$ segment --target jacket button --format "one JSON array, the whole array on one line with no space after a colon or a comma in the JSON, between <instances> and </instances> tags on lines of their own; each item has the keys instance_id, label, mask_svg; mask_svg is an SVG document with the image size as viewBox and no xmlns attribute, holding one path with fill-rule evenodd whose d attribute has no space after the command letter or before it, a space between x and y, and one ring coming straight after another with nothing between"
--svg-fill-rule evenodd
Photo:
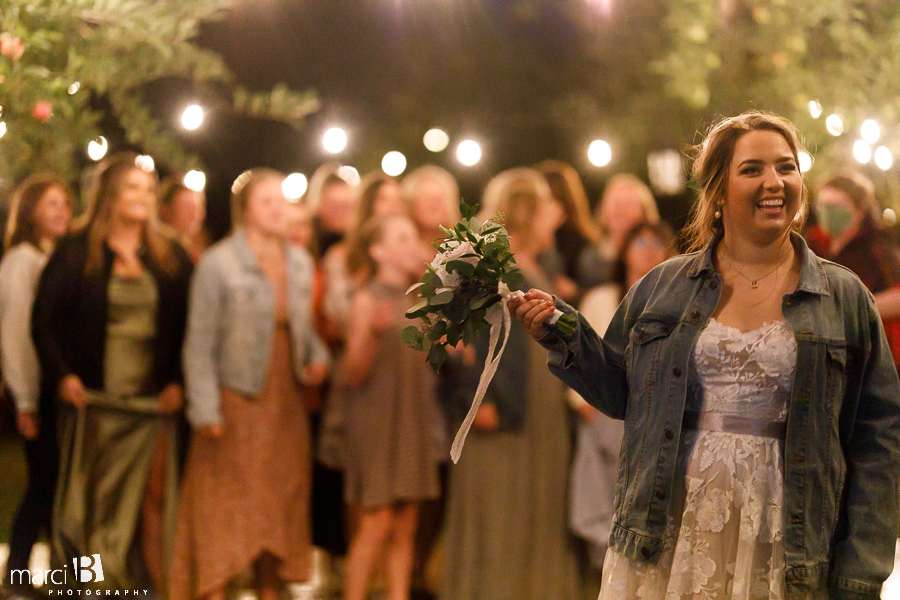
<instances>
[{"instance_id":1,"label":"jacket button","mask_svg":"<svg viewBox=\"0 0 900 600\"><path fill-rule=\"evenodd\" d=\"M790 520L792 524L799 524L803 522L803 521L802 517L795 515L796 516L792 516Z\"/></svg>"},{"instance_id":2,"label":"jacket button","mask_svg":"<svg viewBox=\"0 0 900 600\"><path fill-rule=\"evenodd\" d=\"M696 310L691 313L691 319L696 320L700 318L700 314L698 310L697 312Z\"/></svg>"},{"instance_id":3,"label":"jacket button","mask_svg":"<svg viewBox=\"0 0 900 600\"><path fill-rule=\"evenodd\" d=\"M662 500L665 498L665 491L662 489L657 489L655 493L657 499Z\"/></svg>"},{"instance_id":4,"label":"jacket button","mask_svg":"<svg viewBox=\"0 0 900 600\"><path fill-rule=\"evenodd\" d=\"M804 456L801 454L797 453L792 455L791 460L794 462L799 463L803 463L804 461Z\"/></svg>"},{"instance_id":5,"label":"jacket button","mask_svg":"<svg viewBox=\"0 0 900 600\"><path fill-rule=\"evenodd\" d=\"M716 289L718 285L717 281L713 280L709 283L709 287L712 289Z\"/></svg>"},{"instance_id":6,"label":"jacket button","mask_svg":"<svg viewBox=\"0 0 900 600\"><path fill-rule=\"evenodd\" d=\"M674 435L673 431L669 429L665 430L664 435L667 440L669 440L673 439Z\"/></svg>"},{"instance_id":7,"label":"jacket button","mask_svg":"<svg viewBox=\"0 0 900 600\"><path fill-rule=\"evenodd\" d=\"M680 368L676 366L677 367L674 367L672 372L675 377L680 377L682 373Z\"/></svg>"},{"instance_id":8,"label":"jacket button","mask_svg":"<svg viewBox=\"0 0 900 600\"><path fill-rule=\"evenodd\" d=\"M650 555L650 551L649 547L643 547L641 550L641 554L646 558L648 558Z\"/></svg>"}]
</instances>

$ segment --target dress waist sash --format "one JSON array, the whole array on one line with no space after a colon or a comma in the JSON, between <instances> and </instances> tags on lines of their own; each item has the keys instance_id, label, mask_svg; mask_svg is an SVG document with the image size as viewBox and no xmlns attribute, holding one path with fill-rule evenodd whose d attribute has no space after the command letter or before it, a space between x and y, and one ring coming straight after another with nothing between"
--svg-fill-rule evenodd
<instances>
[{"instance_id":1,"label":"dress waist sash","mask_svg":"<svg viewBox=\"0 0 900 600\"><path fill-rule=\"evenodd\" d=\"M786 435L786 421L773 421L765 419L756 419L710 412L685 411L682 423L683 428L698 430L706 430L772 438L784 440Z\"/></svg>"}]
</instances>

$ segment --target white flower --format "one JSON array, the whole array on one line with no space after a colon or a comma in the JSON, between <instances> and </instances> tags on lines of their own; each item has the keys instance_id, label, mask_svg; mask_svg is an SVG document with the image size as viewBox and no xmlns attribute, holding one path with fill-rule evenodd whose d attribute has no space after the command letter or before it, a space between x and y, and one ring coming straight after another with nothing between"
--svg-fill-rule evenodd
<instances>
[{"instance_id":1,"label":"white flower","mask_svg":"<svg viewBox=\"0 0 900 600\"><path fill-rule=\"evenodd\" d=\"M476 256L462 257L467 254L476 254L473 245L468 240L459 244L450 251L443 254L443 259L445 263L455 260L460 260L468 263L474 266L478 265L480 259Z\"/></svg>"},{"instance_id":2,"label":"white flower","mask_svg":"<svg viewBox=\"0 0 900 600\"><path fill-rule=\"evenodd\" d=\"M441 280L443 287L435 291L443 291L447 289L454 289L459 286L460 280L458 273L451 273L446 270L445 263L445 259L443 254L438 254L432 262L431 266L435 273Z\"/></svg>"},{"instance_id":3,"label":"white flower","mask_svg":"<svg viewBox=\"0 0 900 600\"><path fill-rule=\"evenodd\" d=\"M786 373L791 371L794 366L792 362L796 353L796 340L792 337L781 336L774 338L766 338L753 354L759 367L770 377L779 377Z\"/></svg>"},{"instance_id":4,"label":"white flower","mask_svg":"<svg viewBox=\"0 0 900 600\"><path fill-rule=\"evenodd\" d=\"M730 517L730 505L732 501L731 494L720 489L713 489L707 493L701 502L696 514L697 522L701 529L705 531L720 532Z\"/></svg>"}]
</instances>

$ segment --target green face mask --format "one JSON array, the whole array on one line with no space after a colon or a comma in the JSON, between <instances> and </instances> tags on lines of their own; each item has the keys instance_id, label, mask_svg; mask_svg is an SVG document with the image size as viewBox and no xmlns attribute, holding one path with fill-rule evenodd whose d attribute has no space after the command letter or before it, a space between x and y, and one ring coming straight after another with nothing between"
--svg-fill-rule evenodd
<instances>
[{"instance_id":1,"label":"green face mask","mask_svg":"<svg viewBox=\"0 0 900 600\"><path fill-rule=\"evenodd\" d=\"M854 219L854 212L850 209L842 206L831 204L819 204L817 207L817 214L820 225L830 236L835 236L841 233L851 224Z\"/></svg>"}]
</instances>

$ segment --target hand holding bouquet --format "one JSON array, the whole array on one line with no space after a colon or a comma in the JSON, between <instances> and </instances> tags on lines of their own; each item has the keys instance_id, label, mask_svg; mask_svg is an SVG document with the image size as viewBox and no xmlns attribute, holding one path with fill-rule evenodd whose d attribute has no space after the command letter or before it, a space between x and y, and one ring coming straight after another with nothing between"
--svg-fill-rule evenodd
<instances>
[{"instance_id":1,"label":"hand holding bouquet","mask_svg":"<svg viewBox=\"0 0 900 600\"><path fill-rule=\"evenodd\" d=\"M524 296L520 290L525 279L516 266L515 259L509 248L509 239L506 229L500 224L501 214L481 224L474 216L476 208L460 202L462 220L451 229L441 228L447 238L434 244L438 253L419 282L410 287L407 293L417 290L422 300L406 312L408 318L421 320L420 326L408 326L403 332L403 340L407 345L427 353L427 360L437 371L447 357L446 345L456 346L461 340L464 344L472 344L481 330L490 327L490 341L488 354L473 404L453 443L451 458L457 463L466 436L486 390L494 374L508 339L511 320L507 304L511 298ZM571 335L575 327L575 318L558 311L548 322L564 335ZM500 337L501 329L505 330L503 341L495 357L496 347Z\"/></svg>"}]
</instances>

